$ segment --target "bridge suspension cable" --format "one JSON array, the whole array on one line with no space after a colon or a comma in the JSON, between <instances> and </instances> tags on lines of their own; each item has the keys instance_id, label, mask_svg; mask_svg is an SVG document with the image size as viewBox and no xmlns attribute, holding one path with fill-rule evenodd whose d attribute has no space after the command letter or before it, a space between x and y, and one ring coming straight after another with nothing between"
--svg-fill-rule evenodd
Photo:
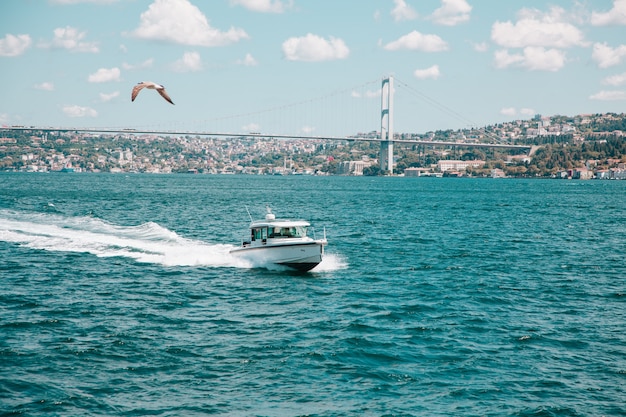
<instances>
[{"instance_id":1,"label":"bridge suspension cable","mask_svg":"<svg viewBox=\"0 0 626 417\"><path fill-rule=\"evenodd\" d=\"M477 123L465 117L456 111L418 90L406 83L396 78L397 83L407 91L407 92L431 105L444 113L460 121L469 127L472 128L480 129L483 134L499 143L503 143L503 139L491 133L486 131L482 128L479 128Z\"/></svg>"},{"instance_id":2,"label":"bridge suspension cable","mask_svg":"<svg viewBox=\"0 0 626 417\"><path fill-rule=\"evenodd\" d=\"M347 129L359 129L365 122L370 124L375 129L376 115L378 111L378 101L373 99L380 96L380 92L373 87L380 83L380 79L376 79L351 87L338 90L312 98L252 111L219 116L206 119L189 121L189 124L205 130L247 133L260 131L264 133L293 134L316 136L324 136L332 132L332 136L339 136L336 131L337 126L341 126L346 130L345 135L358 133Z\"/></svg>"}]
</instances>

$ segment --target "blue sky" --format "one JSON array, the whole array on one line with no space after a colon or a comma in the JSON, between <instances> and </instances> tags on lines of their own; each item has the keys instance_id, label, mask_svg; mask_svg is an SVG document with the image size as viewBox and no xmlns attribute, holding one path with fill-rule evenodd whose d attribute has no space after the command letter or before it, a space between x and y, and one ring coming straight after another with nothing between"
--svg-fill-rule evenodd
<instances>
[{"instance_id":1,"label":"blue sky","mask_svg":"<svg viewBox=\"0 0 626 417\"><path fill-rule=\"evenodd\" d=\"M394 131L422 133L433 130L481 126L540 115L626 112L626 0L565 1L397 0L2 0L0 7L0 121L1 125L108 127L324 135L344 135L380 129L380 81L391 74L394 78ZM135 102L130 101L131 88L139 81L153 81L164 85L176 105L169 104L154 91L143 90Z\"/></svg>"}]
</instances>

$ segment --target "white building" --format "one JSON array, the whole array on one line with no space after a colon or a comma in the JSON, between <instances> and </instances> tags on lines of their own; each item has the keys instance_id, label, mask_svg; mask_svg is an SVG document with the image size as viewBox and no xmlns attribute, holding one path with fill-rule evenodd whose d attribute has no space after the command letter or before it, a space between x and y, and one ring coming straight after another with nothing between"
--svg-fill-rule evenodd
<instances>
[{"instance_id":1,"label":"white building","mask_svg":"<svg viewBox=\"0 0 626 417\"><path fill-rule=\"evenodd\" d=\"M364 168L369 167L374 163L368 160L368 161L361 160L359 161L343 161L339 167L340 174L347 175L362 176Z\"/></svg>"},{"instance_id":2,"label":"white building","mask_svg":"<svg viewBox=\"0 0 626 417\"><path fill-rule=\"evenodd\" d=\"M465 170L469 166L474 168L478 168L484 166L485 161L481 160L472 160L468 161L454 160L439 160L437 164L438 168L441 172L450 171L461 171Z\"/></svg>"}]
</instances>

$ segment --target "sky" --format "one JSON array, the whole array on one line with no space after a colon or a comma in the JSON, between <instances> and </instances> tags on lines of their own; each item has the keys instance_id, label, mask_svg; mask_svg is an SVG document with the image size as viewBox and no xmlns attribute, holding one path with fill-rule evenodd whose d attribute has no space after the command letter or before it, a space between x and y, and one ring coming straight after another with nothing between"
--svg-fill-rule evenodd
<instances>
[{"instance_id":1,"label":"sky","mask_svg":"<svg viewBox=\"0 0 626 417\"><path fill-rule=\"evenodd\" d=\"M342 136L381 129L381 80L393 76L393 131L411 133L484 126L534 117L626 111L626 0L499 0L39 0L1 0L0 5L0 125L119 128ZM144 89L133 103L130 98L132 87L143 80L164 85L175 105L168 104L155 91Z\"/></svg>"}]
</instances>

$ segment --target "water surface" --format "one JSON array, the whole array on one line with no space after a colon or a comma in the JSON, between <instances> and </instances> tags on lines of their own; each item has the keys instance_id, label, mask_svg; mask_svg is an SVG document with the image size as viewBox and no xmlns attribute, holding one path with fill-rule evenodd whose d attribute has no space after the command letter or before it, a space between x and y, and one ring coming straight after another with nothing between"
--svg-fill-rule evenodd
<instances>
[{"instance_id":1,"label":"water surface","mask_svg":"<svg viewBox=\"0 0 626 417\"><path fill-rule=\"evenodd\" d=\"M626 290L625 286L626 182L408 178L296 177L0 173L0 409L3 414L45 415L270 416L423 416L476 415L549 416L626 415ZM325 260L309 274L296 273L269 266L244 264L230 257L227 251L247 236L248 209L259 218L268 203L279 217L309 219L320 238L325 227L329 243Z\"/></svg>"}]
</instances>

